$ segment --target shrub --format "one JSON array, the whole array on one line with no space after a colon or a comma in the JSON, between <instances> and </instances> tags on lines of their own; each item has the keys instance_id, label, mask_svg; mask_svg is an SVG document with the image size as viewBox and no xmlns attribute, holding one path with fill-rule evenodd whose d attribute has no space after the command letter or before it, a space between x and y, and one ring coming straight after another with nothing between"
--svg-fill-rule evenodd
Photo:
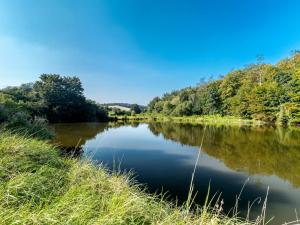
<instances>
[{"instance_id":1,"label":"shrub","mask_svg":"<svg viewBox=\"0 0 300 225\"><path fill-rule=\"evenodd\" d=\"M2 127L7 130L11 130L14 134L16 132L25 134L41 139L52 139L54 135L54 133L52 129L50 129L46 120L41 118L37 118L33 119L25 112L17 112L9 117L6 121L2 123Z\"/></svg>"}]
</instances>

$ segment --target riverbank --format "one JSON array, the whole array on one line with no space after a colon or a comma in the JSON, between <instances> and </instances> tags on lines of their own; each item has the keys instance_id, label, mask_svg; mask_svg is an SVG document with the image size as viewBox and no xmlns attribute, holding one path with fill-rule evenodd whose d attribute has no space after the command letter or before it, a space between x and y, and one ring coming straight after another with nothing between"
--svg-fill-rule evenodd
<instances>
[{"instance_id":1,"label":"riverbank","mask_svg":"<svg viewBox=\"0 0 300 225\"><path fill-rule=\"evenodd\" d=\"M144 122L142 121L149 122L149 121L166 122L186 123L195 124L219 125L263 125L268 124L262 121L246 119L243 119L232 116L209 115L197 116L196 115L192 116L184 116L178 117L170 116L166 116L159 114L148 114L144 113L146 114L139 114L132 116L120 116L114 117L114 119L124 121L128 120L129 121L137 121Z\"/></svg>"},{"instance_id":2,"label":"riverbank","mask_svg":"<svg viewBox=\"0 0 300 225\"><path fill-rule=\"evenodd\" d=\"M95 166L87 161L79 161L78 159L62 157L57 148L46 142L5 133L1 133L0 138L0 212L1 224L204 224L253 224L247 221L241 221L235 217L229 218L223 215L220 206L211 207L207 205L192 212L185 206L179 207L165 201L162 197L146 194L143 187L132 180L128 174L107 171L103 166Z\"/></svg>"}]
</instances>

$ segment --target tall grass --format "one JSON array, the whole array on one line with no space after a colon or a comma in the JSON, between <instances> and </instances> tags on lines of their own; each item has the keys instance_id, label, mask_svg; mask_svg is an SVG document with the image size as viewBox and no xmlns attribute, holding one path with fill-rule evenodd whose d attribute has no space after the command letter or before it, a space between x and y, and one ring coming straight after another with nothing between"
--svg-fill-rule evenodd
<instances>
[{"instance_id":1,"label":"tall grass","mask_svg":"<svg viewBox=\"0 0 300 225\"><path fill-rule=\"evenodd\" d=\"M192 194L188 203L181 206L165 201L163 194L157 195L150 195L145 192L145 187L138 184L127 174L116 172L109 172L103 165L96 166L88 161L82 161L72 158L62 157L57 149L47 142L3 132L0 136L0 224L98 224L198 224L202 225L233 224L239 225L258 224L263 224L262 220L254 222L240 219L236 216L228 217L222 213L222 202L217 198L218 204L213 205L209 193L203 207L195 205L191 210L193 199Z\"/></svg>"}]
</instances>

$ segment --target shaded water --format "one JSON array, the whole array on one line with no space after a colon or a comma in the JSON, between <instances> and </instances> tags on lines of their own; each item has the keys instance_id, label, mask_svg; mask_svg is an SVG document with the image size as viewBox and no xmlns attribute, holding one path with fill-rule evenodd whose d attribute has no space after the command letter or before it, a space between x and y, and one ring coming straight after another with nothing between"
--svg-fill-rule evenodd
<instances>
[{"instance_id":1,"label":"shaded water","mask_svg":"<svg viewBox=\"0 0 300 225\"><path fill-rule=\"evenodd\" d=\"M249 202L253 201L258 197L265 198L268 186L270 187L267 213L268 217L275 217L271 224L277 224L296 219L295 209L300 213L300 130L266 127L241 127L219 126L207 126L205 133L205 137L195 177L195 188L198 192L196 202L203 203L210 182L211 193L221 193L225 203L225 209L227 213L234 206L236 197L240 192L244 183L249 179L242 194L239 208L241 215L245 216ZM56 141L65 147L83 147L83 157L90 157L96 162L102 162L110 168L119 167L123 170L133 170L136 174L136 179L147 185L149 192L160 190L168 191L170 198L177 199L180 203L186 200L189 184L204 130L204 126L198 125L167 123L155 123L144 124L135 123L131 124L105 123L57 124L53 125L57 134ZM253 215L260 214L262 203L254 204L251 211Z\"/></svg>"}]
</instances>

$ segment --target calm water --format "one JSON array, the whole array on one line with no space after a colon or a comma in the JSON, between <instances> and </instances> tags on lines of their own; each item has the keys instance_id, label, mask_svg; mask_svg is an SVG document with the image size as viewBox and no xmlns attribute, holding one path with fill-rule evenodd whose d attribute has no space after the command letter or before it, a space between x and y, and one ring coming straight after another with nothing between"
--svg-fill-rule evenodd
<instances>
[{"instance_id":1,"label":"calm water","mask_svg":"<svg viewBox=\"0 0 300 225\"><path fill-rule=\"evenodd\" d=\"M199 149L204 129L202 125L194 125L167 123L131 124L103 123L87 123L85 124L58 124L54 125L57 136L56 141L66 147L82 146L83 152L83 157L90 157L96 162L102 162L111 168L120 168L124 170L133 170L138 181L146 184L150 192L161 191L168 191L170 199L176 199L180 202L185 202L191 176L198 152L202 151L200 157L195 178L195 188L198 192L196 200L199 204L203 203L210 182L212 193L222 193L226 209L227 213L234 206L236 197L240 192L244 183L249 179L241 196L239 208L243 216L247 210L248 203L253 201L258 197L265 198L268 186L270 187L267 213L269 217L275 216L271 224L277 224L296 219L295 209L300 214L300 131L296 129L277 129L270 127L259 127L253 128L249 127L207 126L203 147ZM262 203L255 203L252 208L252 215L260 214Z\"/></svg>"}]
</instances>

